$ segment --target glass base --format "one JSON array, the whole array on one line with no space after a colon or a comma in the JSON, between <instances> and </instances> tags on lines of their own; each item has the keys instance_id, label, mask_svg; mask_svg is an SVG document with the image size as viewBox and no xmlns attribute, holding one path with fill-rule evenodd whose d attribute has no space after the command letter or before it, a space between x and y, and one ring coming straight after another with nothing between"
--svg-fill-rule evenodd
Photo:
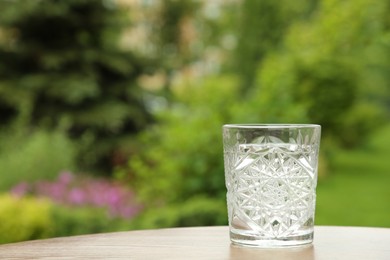
<instances>
[{"instance_id":1,"label":"glass base","mask_svg":"<svg viewBox=\"0 0 390 260\"><path fill-rule=\"evenodd\" d=\"M313 241L313 231L310 231L310 233L306 233L280 238L267 238L258 236L250 235L242 233L241 234L230 231L230 238L232 243L238 245L243 246L247 246L265 248L295 247L300 246L311 244Z\"/></svg>"}]
</instances>

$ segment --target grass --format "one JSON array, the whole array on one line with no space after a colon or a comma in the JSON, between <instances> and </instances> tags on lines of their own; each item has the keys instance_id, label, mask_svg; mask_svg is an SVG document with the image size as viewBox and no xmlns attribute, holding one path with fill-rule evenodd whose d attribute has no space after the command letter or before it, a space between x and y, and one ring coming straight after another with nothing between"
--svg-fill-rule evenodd
<instances>
[{"instance_id":1,"label":"grass","mask_svg":"<svg viewBox=\"0 0 390 260\"><path fill-rule=\"evenodd\" d=\"M358 150L337 152L334 157L334 166L327 177L318 183L317 191L316 225L338 225L361 226L384 227L390 227L390 125L382 129L370 139L365 147Z\"/></svg>"}]
</instances>

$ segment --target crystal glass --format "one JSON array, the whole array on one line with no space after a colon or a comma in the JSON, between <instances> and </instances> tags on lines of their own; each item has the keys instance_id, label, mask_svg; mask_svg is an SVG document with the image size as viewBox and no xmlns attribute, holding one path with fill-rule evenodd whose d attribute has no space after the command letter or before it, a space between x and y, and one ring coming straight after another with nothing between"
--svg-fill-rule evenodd
<instances>
[{"instance_id":1,"label":"crystal glass","mask_svg":"<svg viewBox=\"0 0 390 260\"><path fill-rule=\"evenodd\" d=\"M313 237L317 178L318 158L321 130L320 125L306 124L291 124L237 125L231 124L223 126L224 161L230 234L231 241L235 244L262 247L278 247L302 245L312 243Z\"/></svg>"}]
</instances>

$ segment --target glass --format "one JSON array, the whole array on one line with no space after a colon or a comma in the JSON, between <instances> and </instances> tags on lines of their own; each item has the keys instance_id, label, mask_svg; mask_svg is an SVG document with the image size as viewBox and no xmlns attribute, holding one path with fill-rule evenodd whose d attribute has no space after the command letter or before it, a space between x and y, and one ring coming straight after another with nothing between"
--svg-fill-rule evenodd
<instances>
[{"instance_id":1,"label":"glass","mask_svg":"<svg viewBox=\"0 0 390 260\"><path fill-rule=\"evenodd\" d=\"M321 126L310 124L295 124L237 125L231 124L223 126L224 161L230 234L231 241L235 244L262 247L277 247L302 245L311 243L313 238L317 177L318 159L321 130Z\"/></svg>"}]
</instances>

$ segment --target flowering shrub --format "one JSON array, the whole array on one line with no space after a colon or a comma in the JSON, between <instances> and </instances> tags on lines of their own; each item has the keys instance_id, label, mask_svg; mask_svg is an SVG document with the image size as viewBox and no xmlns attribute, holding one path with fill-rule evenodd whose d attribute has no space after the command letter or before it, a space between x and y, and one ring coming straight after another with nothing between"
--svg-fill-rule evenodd
<instances>
[{"instance_id":1,"label":"flowering shrub","mask_svg":"<svg viewBox=\"0 0 390 260\"><path fill-rule=\"evenodd\" d=\"M85 178L77 177L69 172L62 172L55 181L39 181L32 183L22 182L12 188L11 192L15 195L19 196L32 195L49 198L55 202L61 204L73 206L88 206L108 209L107 210L110 217L117 217L127 219L134 217L141 209L141 206L136 203L134 199L134 195L131 191L117 183L111 182L107 180L90 178L84 177Z\"/></svg>"},{"instance_id":2,"label":"flowering shrub","mask_svg":"<svg viewBox=\"0 0 390 260\"><path fill-rule=\"evenodd\" d=\"M15 242L32 239L40 239L52 236L54 233L53 227L56 220L51 217L52 204L48 199L34 198L17 198L4 193L5 194L0 194L0 244Z\"/></svg>"}]
</instances>

